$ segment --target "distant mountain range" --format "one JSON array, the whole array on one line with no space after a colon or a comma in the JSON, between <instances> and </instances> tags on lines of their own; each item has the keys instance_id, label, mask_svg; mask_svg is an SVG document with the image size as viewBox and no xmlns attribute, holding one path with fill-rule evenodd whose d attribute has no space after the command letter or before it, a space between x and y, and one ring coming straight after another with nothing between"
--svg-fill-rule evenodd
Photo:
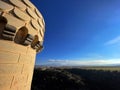
<instances>
[{"instance_id":1,"label":"distant mountain range","mask_svg":"<svg viewBox=\"0 0 120 90\"><path fill-rule=\"evenodd\" d=\"M50 68L48 67L68 67L66 68L70 67L68 68L74 68L87 67L120 67L120 64L115 64L103 65L99 66L99 65L90 66L86 65L76 66L66 66L54 65L50 64L52 65L48 64L50 65L35 65L35 68L44 67L48 68L46 67Z\"/></svg>"}]
</instances>

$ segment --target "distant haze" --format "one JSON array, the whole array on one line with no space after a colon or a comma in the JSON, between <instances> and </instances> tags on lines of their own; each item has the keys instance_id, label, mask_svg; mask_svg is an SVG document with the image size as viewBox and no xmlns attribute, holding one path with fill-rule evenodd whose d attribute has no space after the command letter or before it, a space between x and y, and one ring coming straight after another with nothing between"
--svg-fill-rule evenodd
<instances>
[{"instance_id":1,"label":"distant haze","mask_svg":"<svg viewBox=\"0 0 120 90\"><path fill-rule=\"evenodd\" d=\"M116 59L116 60L50 60L46 64L43 64L43 65L46 65L47 66L48 65L48 66L116 66L116 65L120 65L120 60L118 60ZM42 64L41 65L42 65Z\"/></svg>"}]
</instances>

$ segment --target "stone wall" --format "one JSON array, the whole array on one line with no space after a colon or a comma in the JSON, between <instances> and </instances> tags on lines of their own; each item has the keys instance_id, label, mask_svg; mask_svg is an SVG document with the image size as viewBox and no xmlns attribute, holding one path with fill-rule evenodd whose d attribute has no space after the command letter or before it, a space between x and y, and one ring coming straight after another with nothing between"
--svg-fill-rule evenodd
<instances>
[{"instance_id":1,"label":"stone wall","mask_svg":"<svg viewBox=\"0 0 120 90\"><path fill-rule=\"evenodd\" d=\"M31 86L31 83L32 79L36 53L41 51L43 47L44 34L45 30L45 24L43 18L41 14L29 0L0 0L0 90L30 90Z\"/></svg>"}]
</instances>

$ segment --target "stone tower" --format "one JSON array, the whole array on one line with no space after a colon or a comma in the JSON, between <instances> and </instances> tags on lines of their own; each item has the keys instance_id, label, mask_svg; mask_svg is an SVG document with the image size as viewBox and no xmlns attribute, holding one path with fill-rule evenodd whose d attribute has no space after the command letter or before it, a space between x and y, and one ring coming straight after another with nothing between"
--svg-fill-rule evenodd
<instances>
[{"instance_id":1,"label":"stone tower","mask_svg":"<svg viewBox=\"0 0 120 90\"><path fill-rule=\"evenodd\" d=\"M44 36L45 28L45 24L43 18L41 14L29 0L0 0L0 90L30 90L31 88L31 84L33 73L34 66L35 62L36 52L40 52L42 50L43 46L42 47Z\"/></svg>"}]
</instances>

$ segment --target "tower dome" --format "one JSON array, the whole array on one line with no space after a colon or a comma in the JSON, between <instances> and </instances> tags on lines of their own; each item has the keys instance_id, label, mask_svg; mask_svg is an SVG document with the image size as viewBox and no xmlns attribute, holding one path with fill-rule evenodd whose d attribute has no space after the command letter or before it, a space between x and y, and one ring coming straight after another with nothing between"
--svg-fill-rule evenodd
<instances>
[{"instance_id":1,"label":"tower dome","mask_svg":"<svg viewBox=\"0 0 120 90\"><path fill-rule=\"evenodd\" d=\"M36 53L40 52L43 48L44 35L45 29L45 25L43 17L36 7L28 0L0 0L0 90L30 90L33 73L34 66L35 62Z\"/></svg>"}]
</instances>

